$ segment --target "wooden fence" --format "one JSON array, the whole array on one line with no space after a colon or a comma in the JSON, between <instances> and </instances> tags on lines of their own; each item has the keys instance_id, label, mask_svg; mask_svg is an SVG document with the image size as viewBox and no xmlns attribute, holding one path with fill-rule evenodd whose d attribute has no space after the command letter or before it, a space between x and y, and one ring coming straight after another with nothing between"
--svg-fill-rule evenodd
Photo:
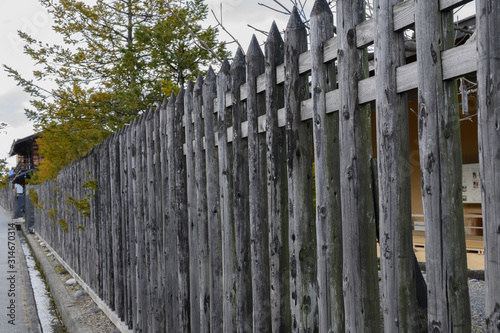
<instances>
[{"instance_id":1,"label":"wooden fence","mask_svg":"<svg viewBox=\"0 0 500 333\"><path fill-rule=\"evenodd\" d=\"M333 16L324 0L317 1L311 14L310 51L305 27L294 10L282 39L275 24L271 29L263 53L254 37L246 55L238 50L231 65L225 60L217 76L211 68L207 74L115 134L60 172L56 182L47 182L31 190L37 210L37 230L94 291L135 331L149 332L381 332L415 332L420 329L412 248L407 91L418 88L419 140L426 239L428 299L427 314L428 332L471 332L461 190L461 147L455 78L477 72L479 88L480 152L484 215L487 298L486 309L488 332L499 332L500 305L500 233L498 225L500 210L500 133L499 129L500 31L500 1L477 0L477 42L454 47L452 10L468 1L456 0L422 1L380 0L375 5L374 20L364 21L363 1L337 0L337 33L334 37ZM418 61L406 64L403 43L404 29L415 26ZM376 112L378 162L373 164L370 116ZM374 44L376 75L369 76L365 51ZM376 249L377 221L379 225L381 296L380 300Z\"/></svg>"},{"instance_id":2,"label":"wooden fence","mask_svg":"<svg viewBox=\"0 0 500 333\"><path fill-rule=\"evenodd\" d=\"M2 206L7 212L12 213L13 213L18 210L16 196L16 189L12 187L11 183L9 185L4 187L0 189L0 206Z\"/></svg>"}]
</instances>

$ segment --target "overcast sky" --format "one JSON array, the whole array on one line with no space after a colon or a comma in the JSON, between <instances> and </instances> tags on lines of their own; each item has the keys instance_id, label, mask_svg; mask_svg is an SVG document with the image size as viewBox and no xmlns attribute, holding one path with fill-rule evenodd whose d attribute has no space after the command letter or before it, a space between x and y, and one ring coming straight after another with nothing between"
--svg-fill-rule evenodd
<instances>
[{"instance_id":1,"label":"overcast sky","mask_svg":"<svg viewBox=\"0 0 500 333\"><path fill-rule=\"evenodd\" d=\"M37 0L19 0L15 1L2 1L2 9L0 13L0 63L13 67L28 76L33 69L29 58L23 54L22 49L23 45L17 36L17 30L23 30L39 40L50 42L56 41L55 35L51 29L51 21L49 16ZM246 25L250 24L261 30L268 31L274 19L281 31L286 27L288 16L270 11L270 10L258 5L258 1L271 6L275 6L272 0L205 0L209 7L220 17L220 6L222 2L222 17L224 26L235 36L246 51L252 35L255 34L262 45L266 37ZM7 157L13 141L33 134L33 127L24 114L24 109L30 106L29 102L30 96L24 92L22 88L17 86L14 80L8 77L2 66L0 70L0 122L8 123L9 127L0 134L0 158ZM461 19L473 13L473 9L467 9L459 12ZM211 13L209 13L207 24L215 25L216 23ZM220 34L220 40L231 40L222 30ZM9 158L9 163L15 166L15 158ZM308 0L308 12L314 1ZM236 47L233 43L229 48L234 53ZM290 4L290 0L282 0L286 4Z\"/></svg>"}]
</instances>

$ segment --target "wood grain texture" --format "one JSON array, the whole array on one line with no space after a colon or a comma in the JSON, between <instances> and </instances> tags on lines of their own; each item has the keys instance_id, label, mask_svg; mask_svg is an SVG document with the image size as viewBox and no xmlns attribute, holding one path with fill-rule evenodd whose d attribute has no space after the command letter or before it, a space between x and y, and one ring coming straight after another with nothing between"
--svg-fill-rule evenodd
<instances>
[{"instance_id":1,"label":"wood grain texture","mask_svg":"<svg viewBox=\"0 0 500 333\"><path fill-rule=\"evenodd\" d=\"M220 212L222 239L222 248L223 300L223 333L230 333L236 331L236 283L235 232L233 202L234 191L233 190L233 168L232 147L229 143L228 136L228 129L232 124L231 110L226 108L225 104L226 93L230 88L231 79L229 74L230 68L229 62L226 58L222 64L218 77L217 86L218 110L218 146L219 178Z\"/></svg>"},{"instance_id":2,"label":"wood grain texture","mask_svg":"<svg viewBox=\"0 0 500 333\"><path fill-rule=\"evenodd\" d=\"M375 9L375 55L376 87L376 109L378 180L378 198L380 261L382 284L382 295L384 330L388 332L418 332L418 328L415 280L413 274L413 259L411 205L411 189L409 147L409 126L407 98L405 94L398 94L396 86L397 80L396 68L405 64L404 39L403 33L395 33L392 28L394 24L394 14L389 10L402 1L396 0L379 1Z\"/></svg>"},{"instance_id":3,"label":"wood grain texture","mask_svg":"<svg viewBox=\"0 0 500 333\"><path fill-rule=\"evenodd\" d=\"M272 332L291 332L291 326L289 279L290 269L289 260L288 197L286 161L286 139L284 126L279 127L278 110L283 103L281 97L283 89L277 86L276 72L278 66L284 62L283 45L283 40L277 26L274 22L267 37L265 48L265 55L266 63L265 68L266 90L266 142L268 147L267 154L267 181L268 203L270 282L271 290L270 299Z\"/></svg>"},{"instance_id":4,"label":"wood grain texture","mask_svg":"<svg viewBox=\"0 0 500 333\"><path fill-rule=\"evenodd\" d=\"M248 332L252 331L252 289L251 276L250 247L249 203L248 200L249 180L248 172L249 168L248 161L248 144L247 140L243 140L241 124L244 118L244 113L243 104L241 101L242 84L246 81L245 64L245 57L240 49L238 49L233 60L230 71L231 79L231 90L233 137L232 146L233 152L233 180L234 194L233 199L235 232L236 286L236 300L237 304L236 325L237 332Z\"/></svg>"},{"instance_id":5,"label":"wood grain texture","mask_svg":"<svg viewBox=\"0 0 500 333\"><path fill-rule=\"evenodd\" d=\"M467 316L463 309L469 309L466 274L465 249L462 202L459 196L460 180L456 178L460 176L461 157L460 152L460 140L458 124L458 108L455 101L457 92L456 87L452 88L453 93L447 90L451 89L443 83L441 60L441 50L447 47L447 35L442 30L446 27L437 3L427 2L416 2L416 33L421 36L417 43L418 70L419 134L420 165L422 172L421 182L424 217L426 224L426 251L428 294L428 319L429 331L442 332L470 332L470 312Z\"/></svg>"},{"instance_id":6,"label":"wood grain texture","mask_svg":"<svg viewBox=\"0 0 500 333\"><path fill-rule=\"evenodd\" d=\"M214 101L217 95L216 76L211 66L207 74L202 88L204 107L205 156L206 164L206 177L207 213L210 265L210 320L212 332L222 332L223 328L223 294L222 271L222 241L219 196L219 181L218 158L215 143L215 134L216 128L214 116Z\"/></svg>"},{"instance_id":7,"label":"wood grain texture","mask_svg":"<svg viewBox=\"0 0 500 333\"><path fill-rule=\"evenodd\" d=\"M305 99L308 93L306 78L299 76L299 55L307 49L307 35L305 27L299 16L298 12L295 7L287 25L284 41L285 91L287 160L289 215L289 251L290 273L290 296L292 332L315 331L319 329L317 294L317 273L315 225L313 200L312 175L312 130L310 121L301 121L300 113L301 109L300 102Z\"/></svg>"},{"instance_id":8,"label":"wood grain texture","mask_svg":"<svg viewBox=\"0 0 500 333\"><path fill-rule=\"evenodd\" d=\"M194 130L192 121L193 99L193 90L194 86L191 80L187 86L184 96L185 142L186 140L186 175L187 215L189 239L190 291L190 312L191 330L200 332L200 316L199 293L199 283L198 245L198 230L196 206L196 185L193 141L194 139Z\"/></svg>"},{"instance_id":9,"label":"wood grain texture","mask_svg":"<svg viewBox=\"0 0 500 333\"><path fill-rule=\"evenodd\" d=\"M339 43L338 64L340 100L340 146L347 149L340 149L341 197L342 212L344 296L346 323L346 332L380 332L380 312L376 255L376 235L373 197L365 194L372 193L371 161L372 149L370 105L360 105L358 99L359 92L358 81L367 76L367 61L365 51L357 49L355 26L364 20L364 1L342 1L337 2L338 14L337 21Z\"/></svg>"},{"instance_id":10,"label":"wood grain texture","mask_svg":"<svg viewBox=\"0 0 500 333\"><path fill-rule=\"evenodd\" d=\"M193 96L194 143L196 192L197 200L197 213L196 222L198 225L198 247L199 273L199 290L200 296L199 300L200 308L200 332L210 332L210 278L208 224L206 172L206 160L203 148L204 127L202 116L203 96L202 92L203 78L200 73L194 87Z\"/></svg>"},{"instance_id":11,"label":"wood grain texture","mask_svg":"<svg viewBox=\"0 0 500 333\"><path fill-rule=\"evenodd\" d=\"M319 322L320 332L344 332L344 321L345 323L342 276L342 222L340 188L340 167L339 126L338 113L326 116L327 102L326 93L336 87L336 72L334 64L325 65L324 60L323 46L326 40L330 39L334 34L333 15L327 2L323 0L316 0L311 15L311 44L312 66L311 84L312 96L314 152L315 179L316 199L315 205L316 213L316 231L318 272L317 270Z\"/></svg>"},{"instance_id":12,"label":"wood grain texture","mask_svg":"<svg viewBox=\"0 0 500 333\"><path fill-rule=\"evenodd\" d=\"M476 1L477 21L478 92L479 108L478 116L479 150L481 181L483 222L485 229L485 280L487 289L485 310L486 318L487 332L500 332L500 286L497 279L500 274L500 227L499 223L500 219L500 165L499 161L500 151L500 116L499 112L500 100L500 94L498 90L500 75L499 44L497 40L499 31L500 13L500 7L498 2L482 1Z\"/></svg>"},{"instance_id":13,"label":"wood grain texture","mask_svg":"<svg viewBox=\"0 0 500 333\"><path fill-rule=\"evenodd\" d=\"M249 178L249 211L251 258L253 313L253 332L271 332L270 292L269 277L269 253L267 203L266 160L266 149L265 134L259 133L259 126L258 117L265 112L265 96L257 94L257 77L265 71L264 55L254 34L246 55L247 83L248 150Z\"/></svg>"}]
</instances>

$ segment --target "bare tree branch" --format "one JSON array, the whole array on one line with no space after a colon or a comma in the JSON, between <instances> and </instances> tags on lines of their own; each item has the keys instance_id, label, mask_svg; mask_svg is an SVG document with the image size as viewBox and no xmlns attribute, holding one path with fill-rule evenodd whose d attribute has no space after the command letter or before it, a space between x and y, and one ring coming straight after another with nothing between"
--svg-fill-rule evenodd
<instances>
[{"instance_id":1,"label":"bare tree branch","mask_svg":"<svg viewBox=\"0 0 500 333\"><path fill-rule=\"evenodd\" d=\"M247 26L253 29L258 32L263 34L267 37L268 36L268 32L265 31L257 28L249 24L247 24Z\"/></svg>"},{"instance_id":2,"label":"bare tree branch","mask_svg":"<svg viewBox=\"0 0 500 333\"><path fill-rule=\"evenodd\" d=\"M281 14L288 15L291 13L287 10L287 12L279 10L262 3L259 3L257 4L263 7L267 8L273 11L277 12Z\"/></svg>"},{"instance_id":3,"label":"bare tree branch","mask_svg":"<svg viewBox=\"0 0 500 333\"><path fill-rule=\"evenodd\" d=\"M277 0L273 0L274 2L280 6L289 14L291 14L291 13L288 9L288 8L283 5L278 1Z\"/></svg>"},{"instance_id":4,"label":"bare tree branch","mask_svg":"<svg viewBox=\"0 0 500 333\"><path fill-rule=\"evenodd\" d=\"M236 43L243 53L244 55L244 50L243 48L236 38L222 25L222 2L221 5L221 17L219 21L219 19L216 15L212 9L211 11L212 13L219 26L223 29L223 31L227 33L235 43Z\"/></svg>"}]
</instances>

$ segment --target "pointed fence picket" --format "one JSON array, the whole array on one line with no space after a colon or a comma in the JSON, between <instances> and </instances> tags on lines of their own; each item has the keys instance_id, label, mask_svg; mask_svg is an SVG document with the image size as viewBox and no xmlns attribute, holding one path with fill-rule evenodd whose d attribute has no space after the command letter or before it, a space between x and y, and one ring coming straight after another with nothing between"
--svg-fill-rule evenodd
<instances>
[{"instance_id":1,"label":"pointed fence picket","mask_svg":"<svg viewBox=\"0 0 500 333\"><path fill-rule=\"evenodd\" d=\"M500 94L496 88L499 76L498 45L494 39L500 23L500 9L496 1L476 0L478 15L477 43L453 47L448 38L450 11L468 0L441 0L439 4L422 1L379 0L374 20L363 21L363 1L337 0L337 37L334 33L333 17L325 0L317 0L311 15L310 51L305 27L294 9L282 40L274 23L262 50L254 38L245 56L239 49L232 63L224 61L217 76L210 67L208 74L143 115L61 171L57 179L29 188L36 193L36 230L131 330L145 332L330 332L380 332L382 314L385 332L417 332L417 313L425 311L417 297L411 241L411 215L408 164L407 106L406 91L418 88L424 214L429 229L427 242L428 326L433 332L470 331L471 321L467 293L465 250L460 196L460 156L455 78L477 71L479 88L480 146L484 220L486 231L487 325L490 332L498 332L499 308L498 273L500 194L496 181L500 172L497 106ZM417 31L417 61L406 64L402 47L404 29L414 25ZM377 112L377 165L372 158L371 115ZM375 43L375 75L368 75L365 47ZM381 299L377 272L376 237L381 245ZM1 201L5 208L10 193L2 189Z\"/></svg>"}]
</instances>

